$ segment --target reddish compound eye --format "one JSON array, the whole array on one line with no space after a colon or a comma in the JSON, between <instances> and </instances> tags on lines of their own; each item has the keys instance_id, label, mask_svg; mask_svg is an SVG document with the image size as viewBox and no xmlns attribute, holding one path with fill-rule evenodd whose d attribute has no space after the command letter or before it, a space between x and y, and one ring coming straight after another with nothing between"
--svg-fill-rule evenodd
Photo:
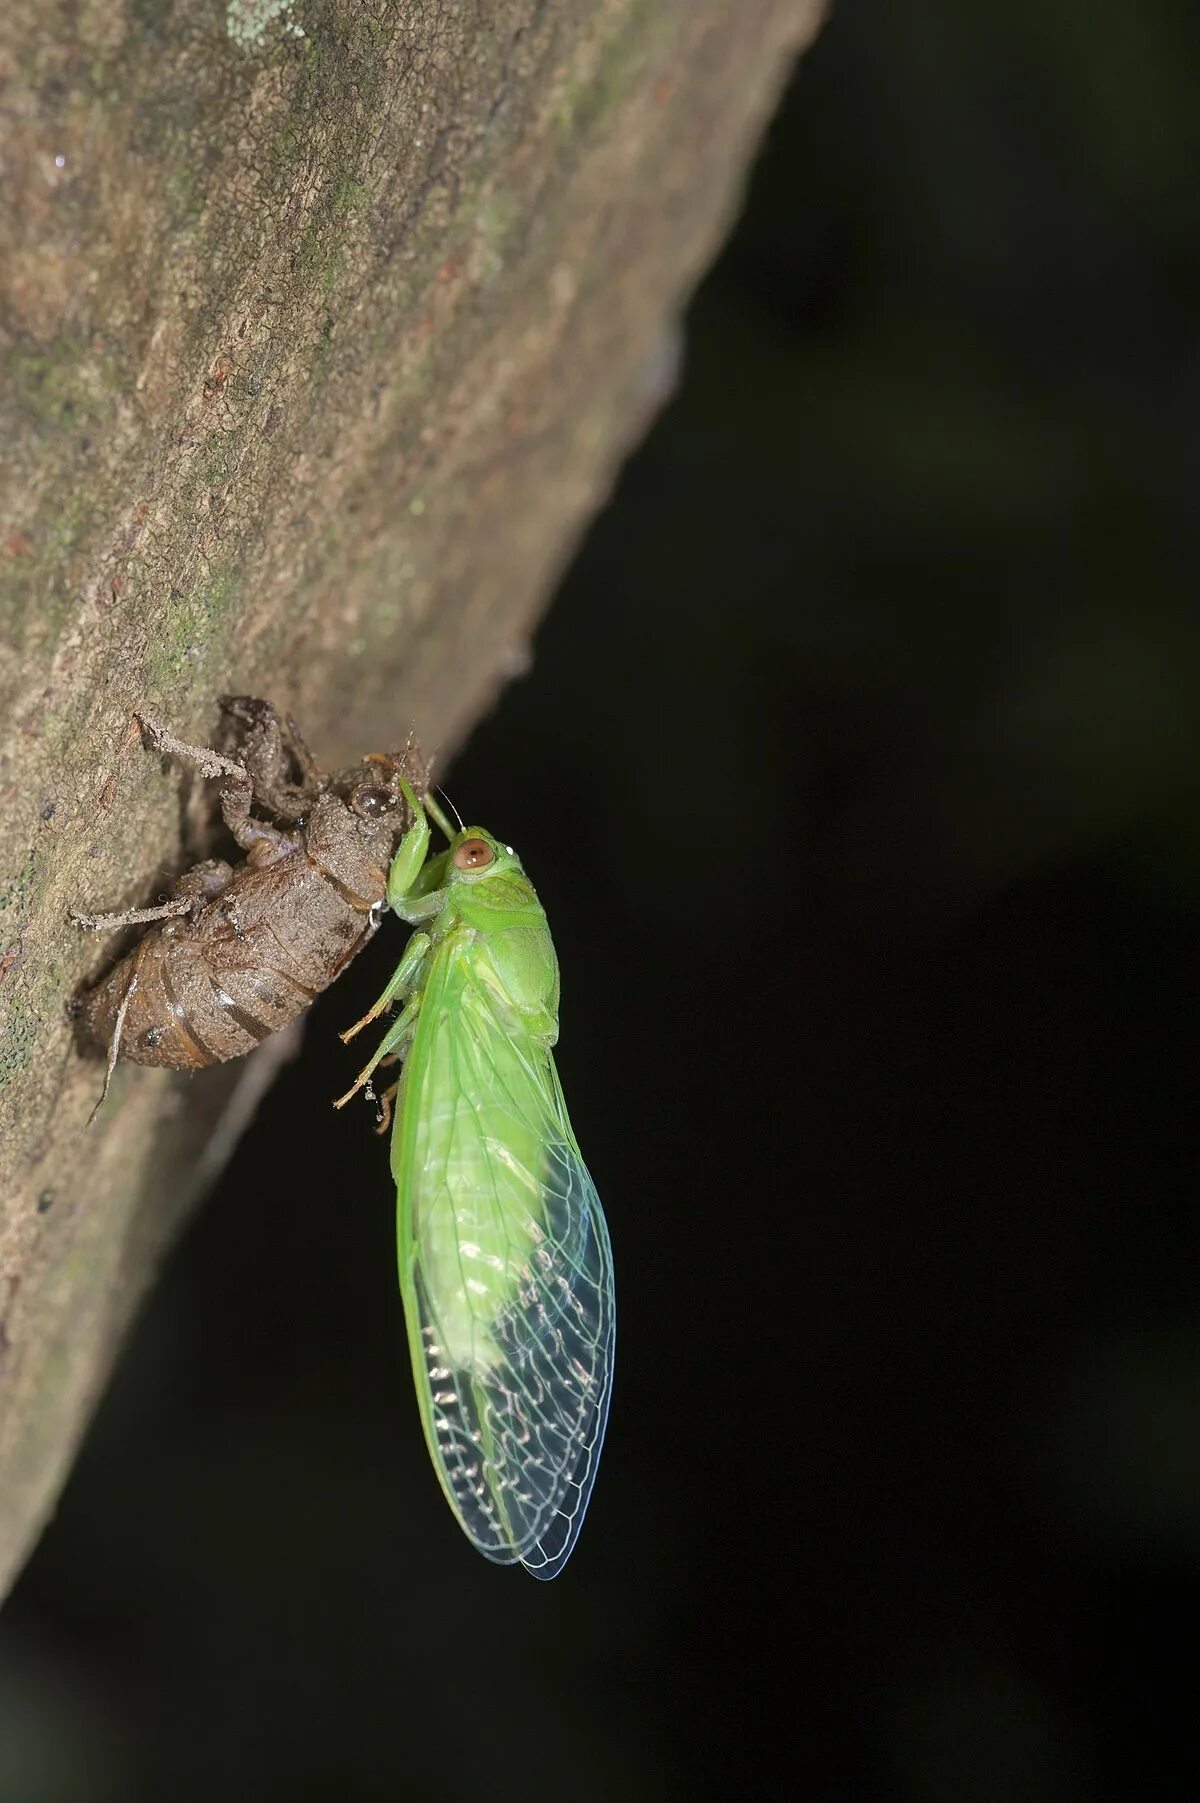
<instances>
[{"instance_id":1,"label":"reddish compound eye","mask_svg":"<svg viewBox=\"0 0 1200 1803\"><path fill-rule=\"evenodd\" d=\"M456 849L453 855L454 864L459 870L467 872L480 870L493 862L495 857L493 849L487 842L479 838L471 838L462 842Z\"/></svg>"}]
</instances>

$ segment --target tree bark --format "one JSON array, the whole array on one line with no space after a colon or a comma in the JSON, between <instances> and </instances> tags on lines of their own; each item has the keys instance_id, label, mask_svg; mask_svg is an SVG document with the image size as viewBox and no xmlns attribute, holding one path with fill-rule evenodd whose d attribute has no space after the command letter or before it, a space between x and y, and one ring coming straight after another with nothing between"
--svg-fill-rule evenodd
<instances>
[{"instance_id":1,"label":"tree bark","mask_svg":"<svg viewBox=\"0 0 1200 1803\"><path fill-rule=\"evenodd\" d=\"M126 729L143 706L193 740L211 736L220 692L263 694L295 712L325 764L396 746L414 724L426 744L452 748L527 654L530 628L575 538L605 496L621 458L669 387L672 322L728 220L741 174L794 55L817 27L819 0L297 0L46 0L11 9L0 34L0 959L0 1596L50 1513L130 1315L169 1239L235 1134L281 1046L192 1082L141 1070L126 1075L89 1131L99 1069L79 1057L63 1005L113 949L82 942L67 910L145 903L183 863L178 784Z\"/></svg>"}]
</instances>

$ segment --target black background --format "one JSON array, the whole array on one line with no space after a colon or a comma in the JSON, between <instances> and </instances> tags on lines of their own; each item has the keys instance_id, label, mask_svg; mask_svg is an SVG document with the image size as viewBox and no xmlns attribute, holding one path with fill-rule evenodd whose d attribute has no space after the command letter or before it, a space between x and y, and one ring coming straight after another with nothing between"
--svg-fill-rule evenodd
<instances>
[{"instance_id":1,"label":"black background","mask_svg":"<svg viewBox=\"0 0 1200 1803\"><path fill-rule=\"evenodd\" d=\"M565 977L560 1068L579 1137L607 1204L618 1267L621 1333L611 1431L585 1534L564 1578L546 1588L472 1555L441 1500L421 1439L398 1315L386 1150L361 1112L327 1109L354 1062L334 1037L386 980L400 937L387 931L313 1014L305 1054L280 1083L142 1318L52 1526L0 1621L0 1798L24 1803L159 1799L776 1798L982 1803L1196 1798L1194 1629L1200 1610L1200 1303L1194 1173L1198 800L1196 551L1200 17L1193 5L933 0L837 13L772 131L738 232L689 313L685 380L563 584L528 679L511 689L449 776L457 805L519 846L552 921Z\"/></svg>"}]
</instances>

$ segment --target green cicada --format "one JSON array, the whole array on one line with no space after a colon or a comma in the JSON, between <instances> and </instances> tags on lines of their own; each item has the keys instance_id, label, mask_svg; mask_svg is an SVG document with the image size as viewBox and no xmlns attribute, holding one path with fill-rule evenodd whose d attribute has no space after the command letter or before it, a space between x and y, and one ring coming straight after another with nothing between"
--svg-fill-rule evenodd
<instances>
[{"instance_id":1,"label":"green cicada","mask_svg":"<svg viewBox=\"0 0 1200 1803\"><path fill-rule=\"evenodd\" d=\"M422 807L404 784L415 817L389 868L387 904L416 930L383 994L346 1040L395 1002L403 1007L341 1106L388 1056L404 1059L394 1098L390 1163L397 1187L399 1276L418 1398L428 1447L450 1506L473 1545L490 1561L521 1564L541 1580L556 1577L574 1548L592 1489L608 1414L614 1360L615 1312L611 1248L603 1211L572 1131L552 1055L558 1029L559 973L545 914L514 850L478 827L454 831L430 797ZM430 856L428 813L450 842L447 851Z\"/></svg>"}]
</instances>

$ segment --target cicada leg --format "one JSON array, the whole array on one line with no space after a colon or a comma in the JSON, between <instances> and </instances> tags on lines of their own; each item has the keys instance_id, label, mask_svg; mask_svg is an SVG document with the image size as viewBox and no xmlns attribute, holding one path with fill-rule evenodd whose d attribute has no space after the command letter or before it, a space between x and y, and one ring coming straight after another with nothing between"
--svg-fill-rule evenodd
<instances>
[{"instance_id":1,"label":"cicada leg","mask_svg":"<svg viewBox=\"0 0 1200 1803\"><path fill-rule=\"evenodd\" d=\"M368 1024L379 1017L392 1003L411 989L430 945L429 935L418 933L411 938L398 966L385 989L372 1007L354 1024L339 1035L345 1044Z\"/></svg>"},{"instance_id":2,"label":"cicada leg","mask_svg":"<svg viewBox=\"0 0 1200 1803\"><path fill-rule=\"evenodd\" d=\"M113 1031L108 1049L105 1077L101 1093L88 1118L88 1126L92 1124L106 1100L119 1056L125 1019L137 988L138 975L136 962L116 1013Z\"/></svg>"},{"instance_id":3,"label":"cicada leg","mask_svg":"<svg viewBox=\"0 0 1200 1803\"><path fill-rule=\"evenodd\" d=\"M386 1133L391 1123L394 1104L400 1085L400 1080L398 1077L379 1098L380 1114L375 1129L376 1134L382 1135Z\"/></svg>"},{"instance_id":4,"label":"cicada leg","mask_svg":"<svg viewBox=\"0 0 1200 1803\"><path fill-rule=\"evenodd\" d=\"M69 919L85 931L109 931L136 925L149 924L190 915L196 917L205 903L222 893L229 886L233 873L227 861L213 859L195 865L174 883L170 899L161 904L143 909L129 909L110 913L90 915L71 910Z\"/></svg>"},{"instance_id":5,"label":"cicada leg","mask_svg":"<svg viewBox=\"0 0 1200 1803\"><path fill-rule=\"evenodd\" d=\"M392 1023L372 1058L360 1073L351 1088L332 1104L337 1108L343 1107L368 1081L382 1060L390 1054L403 1054L414 1031L421 1001L420 994L413 996L400 1016Z\"/></svg>"}]
</instances>

